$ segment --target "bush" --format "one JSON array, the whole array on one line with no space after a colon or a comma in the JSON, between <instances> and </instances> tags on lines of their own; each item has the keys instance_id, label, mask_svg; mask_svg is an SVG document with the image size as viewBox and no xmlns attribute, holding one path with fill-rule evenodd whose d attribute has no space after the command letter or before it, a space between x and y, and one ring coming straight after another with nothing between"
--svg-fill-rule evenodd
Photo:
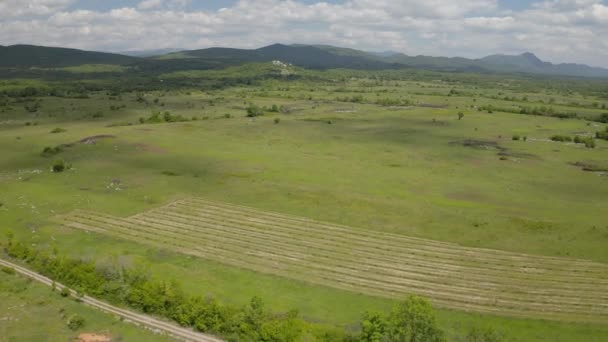
<instances>
[{"instance_id":1,"label":"bush","mask_svg":"<svg viewBox=\"0 0 608 342\"><path fill-rule=\"evenodd\" d=\"M263 111L261 108L254 104L250 104L246 109L247 113L247 117L255 117L264 115Z\"/></svg>"},{"instance_id":2,"label":"bush","mask_svg":"<svg viewBox=\"0 0 608 342\"><path fill-rule=\"evenodd\" d=\"M48 146L44 148L41 154L43 155L41 156L47 157L55 155L60 153L64 150L62 148L58 146L56 147L50 147Z\"/></svg>"},{"instance_id":3,"label":"bush","mask_svg":"<svg viewBox=\"0 0 608 342\"><path fill-rule=\"evenodd\" d=\"M519 135L513 135L512 138L513 141L519 141L521 139Z\"/></svg>"},{"instance_id":4,"label":"bush","mask_svg":"<svg viewBox=\"0 0 608 342\"><path fill-rule=\"evenodd\" d=\"M280 122L280 118L275 118L274 121L275 124L279 124Z\"/></svg>"},{"instance_id":5,"label":"bush","mask_svg":"<svg viewBox=\"0 0 608 342\"><path fill-rule=\"evenodd\" d=\"M16 274L16 272L14 268L10 267L2 266L1 270L2 272L7 274L12 275Z\"/></svg>"},{"instance_id":6,"label":"bush","mask_svg":"<svg viewBox=\"0 0 608 342\"><path fill-rule=\"evenodd\" d=\"M588 138L584 140L585 147L588 148L594 148L596 147L595 140L592 138Z\"/></svg>"},{"instance_id":7,"label":"bush","mask_svg":"<svg viewBox=\"0 0 608 342\"><path fill-rule=\"evenodd\" d=\"M552 141L563 142L571 142L572 140L573 139L569 136L561 135L555 135L550 138Z\"/></svg>"},{"instance_id":8,"label":"bush","mask_svg":"<svg viewBox=\"0 0 608 342\"><path fill-rule=\"evenodd\" d=\"M602 114L598 117L597 121L604 123L608 123L608 113L604 113Z\"/></svg>"},{"instance_id":9,"label":"bush","mask_svg":"<svg viewBox=\"0 0 608 342\"><path fill-rule=\"evenodd\" d=\"M85 323L85 319L81 316L74 314L76 315L73 315L68 319L67 324L68 328L69 328L74 331L84 327Z\"/></svg>"},{"instance_id":10,"label":"bush","mask_svg":"<svg viewBox=\"0 0 608 342\"><path fill-rule=\"evenodd\" d=\"M60 173L70 168L69 167L64 160L60 159L57 159L59 160L55 160L51 168L52 170L52 172L59 173Z\"/></svg>"},{"instance_id":11,"label":"bush","mask_svg":"<svg viewBox=\"0 0 608 342\"><path fill-rule=\"evenodd\" d=\"M70 290L68 289L70 288L65 287L64 286L60 292L60 295L63 297L69 297L71 294Z\"/></svg>"},{"instance_id":12,"label":"bush","mask_svg":"<svg viewBox=\"0 0 608 342\"><path fill-rule=\"evenodd\" d=\"M66 132L66 130L62 128L56 128L51 131L49 132L53 134L54 134Z\"/></svg>"},{"instance_id":13,"label":"bush","mask_svg":"<svg viewBox=\"0 0 608 342\"><path fill-rule=\"evenodd\" d=\"M608 140L608 126L605 131L596 132L596 138L599 139Z\"/></svg>"},{"instance_id":14,"label":"bush","mask_svg":"<svg viewBox=\"0 0 608 342\"><path fill-rule=\"evenodd\" d=\"M458 120L462 120L464 118L464 114L463 112L459 112L458 115Z\"/></svg>"}]
</instances>

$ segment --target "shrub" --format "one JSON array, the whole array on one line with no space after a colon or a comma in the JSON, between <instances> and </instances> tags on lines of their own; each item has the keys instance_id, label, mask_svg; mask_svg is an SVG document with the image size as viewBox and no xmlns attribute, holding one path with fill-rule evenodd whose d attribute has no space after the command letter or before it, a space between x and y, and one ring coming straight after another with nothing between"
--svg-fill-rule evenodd
<instances>
[{"instance_id":1,"label":"shrub","mask_svg":"<svg viewBox=\"0 0 608 342\"><path fill-rule=\"evenodd\" d=\"M247 117L255 117L264 115L263 111L261 108L254 104L250 104L246 109L247 113Z\"/></svg>"},{"instance_id":2,"label":"shrub","mask_svg":"<svg viewBox=\"0 0 608 342\"><path fill-rule=\"evenodd\" d=\"M67 324L68 328L69 328L74 331L79 329L83 327L85 324L85 319L81 316L74 314L76 315L73 315L68 319Z\"/></svg>"},{"instance_id":3,"label":"shrub","mask_svg":"<svg viewBox=\"0 0 608 342\"><path fill-rule=\"evenodd\" d=\"M55 155L62 152L63 150L62 148L58 146L56 147L50 147L48 146L44 148L41 154L43 155L41 156L47 157Z\"/></svg>"},{"instance_id":4,"label":"shrub","mask_svg":"<svg viewBox=\"0 0 608 342\"><path fill-rule=\"evenodd\" d=\"M588 148L594 148L596 147L595 140L592 138L588 138L584 140L585 147Z\"/></svg>"},{"instance_id":5,"label":"shrub","mask_svg":"<svg viewBox=\"0 0 608 342\"><path fill-rule=\"evenodd\" d=\"M52 171L56 173L60 173L64 171L69 168L69 167L63 159L57 159L59 160L55 160L51 168L52 168Z\"/></svg>"},{"instance_id":6,"label":"shrub","mask_svg":"<svg viewBox=\"0 0 608 342\"><path fill-rule=\"evenodd\" d=\"M50 132L50 133L54 134L66 132L66 130L62 128L56 128L54 129Z\"/></svg>"},{"instance_id":7,"label":"shrub","mask_svg":"<svg viewBox=\"0 0 608 342\"><path fill-rule=\"evenodd\" d=\"M608 113L604 113L602 114L598 117L597 121L604 123L608 123Z\"/></svg>"},{"instance_id":8,"label":"shrub","mask_svg":"<svg viewBox=\"0 0 608 342\"><path fill-rule=\"evenodd\" d=\"M596 138L599 139L608 140L608 126L605 131L596 132Z\"/></svg>"},{"instance_id":9,"label":"shrub","mask_svg":"<svg viewBox=\"0 0 608 342\"><path fill-rule=\"evenodd\" d=\"M16 274L16 272L14 268L10 267L2 266L1 270L2 272L7 274L12 275Z\"/></svg>"},{"instance_id":10,"label":"shrub","mask_svg":"<svg viewBox=\"0 0 608 342\"><path fill-rule=\"evenodd\" d=\"M526 136L524 136L523 139L523 141L527 141L528 137Z\"/></svg>"},{"instance_id":11,"label":"shrub","mask_svg":"<svg viewBox=\"0 0 608 342\"><path fill-rule=\"evenodd\" d=\"M555 135L550 138L552 141L563 142L571 142L572 140L573 139L569 136L561 135Z\"/></svg>"},{"instance_id":12,"label":"shrub","mask_svg":"<svg viewBox=\"0 0 608 342\"><path fill-rule=\"evenodd\" d=\"M69 289L67 287L63 287L61 291L60 290L60 295L63 297L69 297L71 293Z\"/></svg>"},{"instance_id":13,"label":"shrub","mask_svg":"<svg viewBox=\"0 0 608 342\"><path fill-rule=\"evenodd\" d=\"M458 120L462 120L464 118L464 114L463 112L459 112L458 115Z\"/></svg>"},{"instance_id":14,"label":"shrub","mask_svg":"<svg viewBox=\"0 0 608 342\"><path fill-rule=\"evenodd\" d=\"M519 141L521 139L519 135L513 135L512 138L513 141Z\"/></svg>"},{"instance_id":15,"label":"shrub","mask_svg":"<svg viewBox=\"0 0 608 342\"><path fill-rule=\"evenodd\" d=\"M279 124L280 122L280 118L275 118L274 121L275 124Z\"/></svg>"}]
</instances>

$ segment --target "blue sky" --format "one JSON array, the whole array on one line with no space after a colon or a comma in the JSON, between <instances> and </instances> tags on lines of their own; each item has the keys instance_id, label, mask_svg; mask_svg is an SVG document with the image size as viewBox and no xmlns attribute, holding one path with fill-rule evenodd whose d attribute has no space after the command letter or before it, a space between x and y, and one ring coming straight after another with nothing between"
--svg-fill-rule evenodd
<instances>
[{"instance_id":1,"label":"blue sky","mask_svg":"<svg viewBox=\"0 0 608 342\"><path fill-rule=\"evenodd\" d=\"M120 51L171 48L193 49L220 46L254 48L274 43L328 44L372 51L394 50L411 55L458 56L476 58L495 53L515 54L531 51L543 59L554 62L573 62L608 67L608 6L605 0L357 0L228 0L224 1L170 0L104 0L0 0L0 46L21 43L60 46L103 51Z\"/></svg>"}]
</instances>

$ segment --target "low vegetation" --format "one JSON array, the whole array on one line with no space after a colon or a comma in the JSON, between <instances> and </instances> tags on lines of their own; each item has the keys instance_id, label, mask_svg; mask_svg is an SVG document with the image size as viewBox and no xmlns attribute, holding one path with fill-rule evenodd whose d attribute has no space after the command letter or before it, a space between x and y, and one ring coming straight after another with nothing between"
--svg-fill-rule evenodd
<instances>
[{"instance_id":1,"label":"low vegetation","mask_svg":"<svg viewBox=\"0 0 608 342\"><path fill-rule=\"evenodd\" d=\"M363 315L360 333L353 333L305 321L296 310L280 314L269 312L261 298L253 297L248 305L240 308L223 304L211 297L194 297L186 295L178 283L153 280L140 269L121 269L107 265L102 267L91 262L69 258L30 248L21 242L8 239L3 251L9 256L26 262L44 275L62 282L82 292L105 299L115 304L126 304L147 313L166 317L183 326L190 326L199 331L218 334L232 341L246 340L259 341L293 341L302 339L324 341L377 341L382 340L425 341L433 342L445 340L444 334L437 326L434 310L428 301L416 296L412 296L401 302L387 315L380 313ZM72 330L78 330L85 326L85 319L78 315L71 315L67 321L67 326ZM70 293L65 287L61 295L66 296Z\"/></svg>"}]
</instances>

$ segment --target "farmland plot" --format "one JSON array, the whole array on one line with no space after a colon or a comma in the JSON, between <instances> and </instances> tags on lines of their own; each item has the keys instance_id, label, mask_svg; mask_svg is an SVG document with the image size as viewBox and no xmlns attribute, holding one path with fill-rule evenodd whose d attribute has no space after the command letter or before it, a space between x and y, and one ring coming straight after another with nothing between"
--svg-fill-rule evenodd
<instances>
[{"instance_id":1,"label":"farmland plot","mask_svg":"<svg viewBox=\"0 0 608 342\"><path fill-rule=\"evenodd\" d=\"M418 294L430 298L436 305L447 308L518 317L601 323L608 323L608 265L584 260L529 255L477 248L468 248L453 244L378 232L366 231L279 213L262 211L246 207L194 198L186 198L156 209L127 218L123 218L87 211L75 211L59 218L65 226L109 235L208 259L259 272L277 275L321 285L383 297L401 298L409 294Z\"/></svg>"}]
</instances>

